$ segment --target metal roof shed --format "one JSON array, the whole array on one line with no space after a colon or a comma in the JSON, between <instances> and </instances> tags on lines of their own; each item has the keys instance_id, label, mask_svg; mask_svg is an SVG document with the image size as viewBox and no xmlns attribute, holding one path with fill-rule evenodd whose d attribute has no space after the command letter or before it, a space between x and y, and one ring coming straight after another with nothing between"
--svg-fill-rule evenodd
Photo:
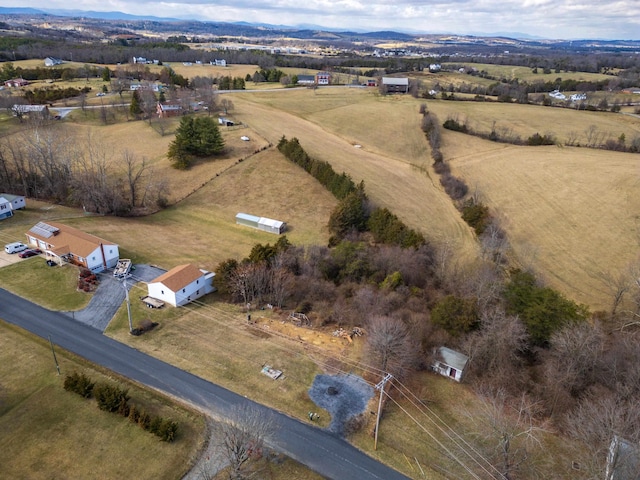
<instances>
[{"instance_id":1,"label":"metal roof shed","mask_svg":"<svg viewBox=\"0 0 640 480\"><path fill-rule=\"evenodd\" d=\"M236 216L236 223L241 225L248 226L254 228L259 228L260 217L248 214L242 213L238 213Z\"/></svg>"},{"instance_id":2,"label":"metal roof shed","mask_svg":"<svg viewBox=\"0 0 640 480\"><path fill-rule=\"evenodd\" d=\"M271 233L280 234L284 232L286 228L286 224L284 222L263 217L259 219L258 226L260 230L266 231Z\"/></svg>"}]
</instances>

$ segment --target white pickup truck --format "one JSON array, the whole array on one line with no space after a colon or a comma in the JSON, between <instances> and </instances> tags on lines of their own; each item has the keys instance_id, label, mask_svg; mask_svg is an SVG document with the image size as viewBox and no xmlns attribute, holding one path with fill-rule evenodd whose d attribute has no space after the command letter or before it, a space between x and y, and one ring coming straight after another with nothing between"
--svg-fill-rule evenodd
<instances>
[{"instance_id":1,"label":"white pickup truck","mask_svg":"<svg viewBox=\"0 0 640 480\"><path fill-rule=\"evenodd\" d=\"M118 278L122 278L126 277L129 273L132 267L132 263L130 259L119 259L113 272L114 277Z\"/></svg>"}]
</instances>

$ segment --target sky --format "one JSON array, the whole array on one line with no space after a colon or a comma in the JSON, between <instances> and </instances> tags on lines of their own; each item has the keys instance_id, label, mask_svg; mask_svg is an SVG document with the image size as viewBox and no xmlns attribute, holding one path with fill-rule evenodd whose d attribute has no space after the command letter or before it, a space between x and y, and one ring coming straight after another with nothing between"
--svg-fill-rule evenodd
<instances>
[{"instance_id":1,"label":"sky","mask_svg":"<svg viewBox=\"0 0 640 480\"><path fill-rule=\"evenodd\" d=\"M426 33L487 34L510 32L551 39L595 39L640 40L640 0L400 0L218 0L214 1L198 0L159 1L155 0L76 0L72 3L67 0L31 0L26 4L20 0L2 0L3 6L29 6L33 8L88 10L101 11L119 11L136 15L148 15L209 21L240 21L292 26L311 24L331 28L362 31L390 30Z\"/></svg>"}]
</instances>

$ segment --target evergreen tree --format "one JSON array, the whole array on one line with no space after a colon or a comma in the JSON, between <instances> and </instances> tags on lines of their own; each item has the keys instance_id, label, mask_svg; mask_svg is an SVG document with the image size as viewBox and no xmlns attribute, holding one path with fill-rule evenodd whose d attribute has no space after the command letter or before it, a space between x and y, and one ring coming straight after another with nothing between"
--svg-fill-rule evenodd
<instances>
[{"instance_id":1,"label":"evergreen tree","mask_svg":"<svg viewBox=\"0 0 640 480\"><path fill-rule=\"evenodd\" d=\"M179 126L176 132L176 137L169 147L168 156L172 162L173 168L186 169L191 165L192 157L205 157L214 155L220 153L224 148L224 141L216 123L211 117L200 117L196 118L189 116L182 118Z\"/></svg>"},{"instance_id":2,"label":"evergreen tree","mask_svg":"<svg viewBox=\"0 0 640 480\"><path fill-rule=\"evenodd\" d=\"M136 118L143 113L141 106L141 100L140 98L137 90L134 90L130 106L130 114Z\"/></svg>"},{"instance_id":3,"label":"evergreen tree","mask_svg":"<svg viewBox=\"0 0 640 480\"><path fill-rule=\"evenodd\" d=\"M109 82L111 77L111 73L108 67L106 67L103 69L102 76L102 80L105 82Z\"/></svg>"}]
</instances>

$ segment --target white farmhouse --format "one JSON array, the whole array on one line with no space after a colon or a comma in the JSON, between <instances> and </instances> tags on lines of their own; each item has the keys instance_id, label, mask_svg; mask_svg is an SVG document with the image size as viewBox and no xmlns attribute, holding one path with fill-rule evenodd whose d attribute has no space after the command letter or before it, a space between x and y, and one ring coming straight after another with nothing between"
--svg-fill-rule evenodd
<instances>
[{"instance_id":1,"label":"white farmhouse","mask_svg":"<svg viewBox=\"0 0 640 480\"><path fill-rule=\"evenodd\" d=\"M148 283L148 296L164 301L176 307L185 305L194 300L214 291L213 280L215 273L200 269L192 264L184 264L176 267L161 275Z\"/></svg>"},{"instance_id":2,"label":"white farmhouse","mask_svg":"<svg viewBox=\"0 0 640 480\"><path fill-rule=\"evenodd\" d=\"M451 378L456 381L460 382L465 372L468 361L468 357L463 354L446 347L441 347L435 350L435 358L432 364L432 369L436 372L444 376Z\"/></svg>"}]
</instances>

